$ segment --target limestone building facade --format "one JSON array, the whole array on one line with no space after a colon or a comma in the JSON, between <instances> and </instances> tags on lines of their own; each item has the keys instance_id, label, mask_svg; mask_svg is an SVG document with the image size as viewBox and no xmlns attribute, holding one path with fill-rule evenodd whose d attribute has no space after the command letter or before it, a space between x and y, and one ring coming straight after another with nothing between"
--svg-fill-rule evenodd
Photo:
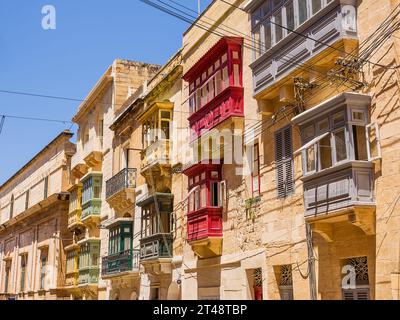
<instances>
[{"instance_id":1,"label":"limestone building facade","mask_svg":"<svg viewBox=\"0 0 400 320\"><path fill-rule=\"evenodd\" d=\"M65 277L65 258L64 250L72 241L66 227L67 223L68 204L69 196L68 192L69 185L71 157L75 152L75 146L70 140L73 134L67 131L61 133L16 173L0 187L0 225L0 299L5 300L11 299L30 300L43 300L56 299L56 291L63 285Z\"/></svg>"}]
</instances>

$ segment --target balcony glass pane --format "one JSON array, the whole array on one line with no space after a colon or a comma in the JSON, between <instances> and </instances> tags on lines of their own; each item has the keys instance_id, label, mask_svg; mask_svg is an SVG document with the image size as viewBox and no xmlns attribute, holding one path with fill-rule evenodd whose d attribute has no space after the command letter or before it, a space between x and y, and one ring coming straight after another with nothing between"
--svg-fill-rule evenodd
<instances>
[{"instance_id":1,"label":"balcony glass pane","mask_svg":"<svg viewBox=\"0 0 400 320\"><path fill-rule=\"evenodd\" d=\"M307 19L308 15L307 14L307 0L298 0L299 11L298 16L299 14L299 24L303 24Z\"/></svg>"},{"instance_id":2,"label":"balcony glass pane","mask_svg":"<svg viewBox=\"0 0 400 320\"><path fill-rule=\"evenodd\" d=\"M240 86L240 69L238 64L234 64L233 66L234 86Z\"/></svg>"},{"instance_id":3,"label":"balcony glass pane","mask_svg":"<svg viewBox=\"0 0 400 320\"><path fill-rule=\"evenodd\" d=\"M282 20L282 13L283 12L279 11L274 15L275 37L275 43L278 43L283 37L283 29L281 26L283 25Z\"/></svg>"},{"instance_id":4,"label":"balcony glass pane","mask_svg":"<svg viewBox=\"0 0 400 320\"><path fill-rule=\"evenodd\" d=\"M306 150L306 171L308 172L312 172L316 170L315 147L314 145L307 149Z\"/></svg>"},{"instance_id":5,"label":"balcony glass pane","mask_svg":"<svg viewBox=\"0 0 400 320\"><path fill-rule=\"evenodd\" d=\"M264 44L265 50L269 50L271 48L272 44L271 26L271 24L268 20L268 22L264 24Z\"/></svg>"},{"instance_id":6,"label":"balcony glass pane","mask_svg":"<svg viewBox=\"0 0 400 320\"><path fill-rule=\"evenodd\" d=\"M321 170L326 169L332 166L332 153L330 135L327 136L320 140L319 145L319 152L320 156Z\"/></svg>"},{"instance_id":7,"label":"balcony glass pane","mask_svg":"<svg viewBox=\"0 0 400 320\"><path fill-rule=\"evenodd\" d=\"M354 147L355 149L355 159L358 160L362 160L367 161L368 159L368 155L366 139L366 130L365 126L358 126L354 125L353 128Z\"/></svg>"},{"instance_id":8,"label":"balcony glass pane","mask_svg":"<svg viewBox=\"0 0 400 320\"><path fill-rule=\"evenodd\" d=\"M222 81L222 90L226 89L229 85L229 79L228 68L227 66L223 68L222 73L223 78Z\"/></svg>"},{"instance_id":9,"label":"balcony glass pane","mask_svg":"<svg viewBox=\"0 0 400 320\"><path fill-rule=\"evenodd\" d=\"M159 138L164 139L170 139L170 121L161 121L161 135L163 135Z\"/></svg>"},{"instance_id":10,"label":"balcony glass pane","mask_svg":"<svg viewBox=\"0 0 400 320\"><path fill-rule=\"evenodd\" d=\"M312 10L313 14L317 13L322 7L322 0L312 0Z\"/></svg>"},{"instance_id":11,"label":"balcony glass pane","mask_svg":"<svg viewBox=\"0 0 400 320\"><path fill-rule=\"evenodd\" d=\"M216 207L218 207L220 202L219 201L219 182L212 182L211 185L211 206Z\"/></svg>"},{"instance_id":12,"label":"balcony glass pane","mask_svg":"<svg viewBox=\"0 0 400 320\"><path fill-rule=\"evenodd\" d=\"M344 160L347 159L346 143L345 134L345 130L343 129L334 133L335 142L336 156L336 162L339 162Z\"/></svg>"},{"instance_id":13,"label":"balcony glass pane","mask_svg":"<svg viewBox=\"0 0 400 320\"><path fill-rule=\"evenodd\" d=\"M288 3L285 8L286 8L286 27L291 30L294 30L295 28L294 8L294 7L293 3L292 1ZM287 31L287 34L291 33L289 32L291 31Z\"/></svg>"}]
</instances>

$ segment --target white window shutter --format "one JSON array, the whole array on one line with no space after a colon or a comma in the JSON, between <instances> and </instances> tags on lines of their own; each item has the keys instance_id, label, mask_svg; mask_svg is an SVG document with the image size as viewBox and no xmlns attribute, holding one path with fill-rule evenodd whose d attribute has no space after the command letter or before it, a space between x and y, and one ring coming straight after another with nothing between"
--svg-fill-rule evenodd
<instances>
[{"instance_id":1,"label":"white window shutter","mask_svg":"<svg viewBox=\"0 0 400 320\"><path fill-rule=\"evenodd\" d=\"M370 161L374 161L378 159L381 159L381 147L380 134L379 127L377 123L371 123L366 126L366 136L367 142L368 160ZM372 155L373 149L373 145L372 147L371 143L375 138L376 148L376 155ZM371 134L372 130L375 134L375 137Z\"/></svg>"}]
</instances>

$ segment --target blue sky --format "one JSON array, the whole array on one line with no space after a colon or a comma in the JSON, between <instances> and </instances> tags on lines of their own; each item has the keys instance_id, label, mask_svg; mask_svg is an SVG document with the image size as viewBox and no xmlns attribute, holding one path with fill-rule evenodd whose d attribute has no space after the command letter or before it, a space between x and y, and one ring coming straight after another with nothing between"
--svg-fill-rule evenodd
<instances>
[{"instance_id":1,"label":"blue sky","mask_svg":"<svg viewBox=\"0 0 400 320\"><path fill-rule=\"evenodd\" d=\"M116 0L110 1L88 0L81 1L77 0L0 0L0 90L27 92L83 99L114 59L119 58L162 64L181 46L183 32L188 28L188 24L144 4L138 0ZM38 152L60 132L71 126L67 124L31 121L7 118L0 139L0 185L4 182ZM67 120L71 119L79 104L75 102L6 94L0 92L0 114ZM51 4L56 8L57 30L43 30L41 26L43 15L41 11L43 6ZM175 0L187 6L197 10L197 0ZM203 10L212 0L202 0Z\"/></svg>"}]
</instances>

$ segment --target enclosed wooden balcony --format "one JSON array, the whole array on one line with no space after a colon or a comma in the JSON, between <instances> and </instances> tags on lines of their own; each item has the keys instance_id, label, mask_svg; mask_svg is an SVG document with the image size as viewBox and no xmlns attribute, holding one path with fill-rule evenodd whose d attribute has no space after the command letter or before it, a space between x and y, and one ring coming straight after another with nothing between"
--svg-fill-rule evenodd
<instances>
[{"instance_id":1,"label":"enclosed wooden balcony","mask_svg":"<svg viewBox=\"0 0 400 320\"><path fill-rule=\"evenodd\" d=\"M79 266L79 278L78 283L80 286L93 285L97 285L99 278L99 267L100 245L100 239L90 238L92 239L86 239L78 243L80 247Z\"/></svg>"},{"instance_id":2,"label":"enclosed wooden balcony","mask_svg":"<svg viewBox=\"0 0 400 320\"><path fill-rule=\"evenodd\" d=\"M244 110L242 74L242 50L243 38L238 38L225 37L220 40L196 63L185 73L183 77L189 84L189 110L190 114L188 118L191 131L191 141L195 140L204 133L214 128L228 119L237 117L242 118L244 114Z\"/></svg>"},{"instance_id":3,"label":"enclosed wooden balcony","mask_svg":"<svg viewBox=\"0 0 400 320\"><path fill-rule=\"evenodd\" d=\"M131 249L125 251L113 254L107 256L102 258L102 278L106 279L118 276L129 275L139 275L139 261L140 251L138 250Z\"/></svg>"},{"instance_id":4,"label":"enclosed wooden balcony","mask_svg":"<svg viewBox=\"0 0 400 320\"><path fill-rule=\"evenodd\" d=\"M66 287L74 287L78 285L79 281L79 267L78 263L79 259L79 245L75 244L72 245L65 248L67 261L66 262L65 288Z\"/></svg>"},{"instance_id":5,"label":"enclosed wooden balcony","mask_svg":"<svg viewBox=\"0 0 400 320\"><path fill-rule=\"evenodd\" d=\"M172 246L173 238L171 233L158 233L153 235L140 239L140 260L142 263L146 261L158 259L168 258L172 258Z\"/></svg>"},{"instance_id":6,"label":"enclosed wooden balcony","mask_svg":"<svg viewBox=\"0 0 400 320\"><path fill-rule=\"evenodd\" d=\"M83 187L82 194L82 211L81 220L85 225L93 223L97 223L100 219L101 210L101 206L102 178L102 174L97 172L92 172L87 175L81 179Z\"/></svg>"},{"instance_id":7,"label":"enclosed wooden balcony","mask_svg":"<svg viewBox=\"0 0 400 320\"><path fill-rule=\"evenodd\" d=\"M70 195L69 202L68 225L68 230L73 230L77 228L82 228L83 224L81 220L82 214L82 184L80 183L78 184L73 186L69 191Z\"/></svg>"},{"instance_id":8,"label":"enclosed wooden balcony","mask_svg":"<svg viewBox=\"0 0 400 320\"><path fill-rule=\"evenodd\" d=\"M137 174L137 168L125 168L118 173L106 182L106 200L114 210L122 213L133 206L135 202L135 193Z\"/></svg>"},{"instance_id":9,"label":"enclosed wooden balcony","mask_svg":"<svg viewBox=\"0 0 400 320\"><path fill-rule=\"evenodd\" d=\"M335 59L341 56L343 52L353 52L358 44L356 1L339 0L325 1L321 0L311 1L298 1L292 0L282 1L273 8L266 6L264 2L253 0L246 3L245 10L249 12L251 19L252 36L254 40L253 61L250 66L253 72L254 94L257 98L270 99L273 90L289 77L293 77L300 71L299 64L304 66L318 73L326 67L327 63L334 65Z\"/></svg>"},{"instance_id":10,"label":"enclosed wooden balcony","mask_svg":"<svg viewBox=\"0 0 400 320\"><path fill-rule=\"evenodd\" d=\"M222 255L222 226L223 222L222 217L222 207L217 208L213 207L206 207L194 212L187 214L187 227L188 233L187 242L191 245L192 249L199 258L207 258Z\"/></svg>"},{"instance_id":11,"label":"enclosed wooden balcony","mask_svg":"<svg viewBox=\"0 0 400 320\"><path fill-rule=\"evenodd\" d=\"M292 118L293 123L299 125L302 138L302 147L294 153L301 154L303 169L303 178L305 217L312 225L314 230L322 234L325 239L332 242L332 223L346 221L361 228L368 235L375 234L375 210L376 206L374 190L375 178L375 166L380 160L380 144L379 125L370 122L369 115L369 109L371 102L371 97L363 94L349 93L342 93Z\"/></svg>"},{"instance_id":12,"label":"enclosed wooden balcony","mask_svg":"<svg viewBox=\"0 0 400 320\"><path fill-rule=\"evenodd\" d=\"M187 225L187 240L195 254L200 258L208 258L222 255L223 220L222 215L224 202L225 184L222 180L222 165L210 163L199 163L189 166L183 170L184 174L188 176L188 187L189 191L188 202Z\"/></svg>"}]
</instances>

